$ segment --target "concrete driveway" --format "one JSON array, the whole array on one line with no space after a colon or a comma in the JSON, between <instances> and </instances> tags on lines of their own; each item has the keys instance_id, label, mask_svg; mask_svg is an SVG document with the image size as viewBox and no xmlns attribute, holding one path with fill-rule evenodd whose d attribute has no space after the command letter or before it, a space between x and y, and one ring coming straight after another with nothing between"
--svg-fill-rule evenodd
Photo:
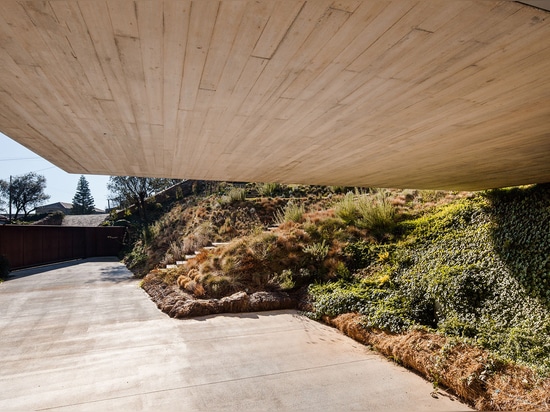
<instances>
[{"instance_id":1,"label":"concrete driveway","mask_svg":"<svg viewBox=\"0 0 550 412\"><path fill-rule=\"evenodd\" d=\"M123 265L110 258L79 261L14 272L8 281L0 284L0 410L156 410L160 411L273 410L345 411L388 410L469 410L466 406L441 393L436 400L431 395L432 385L416 375L390 362L331 328L308 319L292 311L284 311L215 316L184 320L172 320L157 309Z\"/></svg>"}]
</instances>

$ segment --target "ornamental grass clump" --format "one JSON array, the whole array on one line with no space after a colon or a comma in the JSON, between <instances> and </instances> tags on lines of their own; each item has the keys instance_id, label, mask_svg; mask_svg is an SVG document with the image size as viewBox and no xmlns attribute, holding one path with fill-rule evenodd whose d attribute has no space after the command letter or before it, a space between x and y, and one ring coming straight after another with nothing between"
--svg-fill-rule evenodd
<instances>
[{"instance_id":1,"label":"ornamental grass clump","mask_svg":"<svg viewBox=\"0 0 550 412\"><path fill-rule=\"evenodd\" d=\"M278 183L264 183L258 186L258 191L261 196L270 197L272 197L278 194L281 190L281 185Z\"/></svg>"},{"instance_id":2,"label":"ornamental grass clump","mask_svg":"<svg viewBox=\"0 0 550 412\"><path fill-rule=\"evenodd\" d=\"M220 204L225 205L232 204L238 202L247 200L246 199L246 190L243 188L232 187L227 194L228 195L224 195L219 199Z\"/></svg>"},{"instance_id":3,"label":"ornamental grass clump","mask_svg":"<svg viewBox=\"0 0 550 412\"><path fill-rule=\"evenodd\" d=\"M373 233L377 238L381 238L388 234L392 233L396 223L396 210L389 200L387 195L383 192L379 192L372 197L370 202L359 202L358 206L359 212L359 217L356 224L360 228L366 229Z\"/></svg>"},{"instance_id":4,"label":"ornamental grass clump","mask_svg":"<svg viewBox=\"0 0 550 412\"><path fill-rule=\"evenodd\" d=\"M303 247L303 252L309 255L316 261L321 262L325 259L328 254L329 250L329 245L324 238L320 243L317 242L308 244Z\"/></svg>"},{"instance_id":5,"label":"ornamental grass clump","mask_svg":"<svg viewBox=\"0 0 550 412\"><path fill-rule=\"evenodd\" d=\"M354 194L349 192L335 205L335 212L338 217L343 220L346 224L355 226L358 228L367 230L380 241L392 233L396 225L396 209L384 192L379 192L373 195L359 194Z\"/></svg>"},{"instance_id":6,"label":"ornamental grass clump","mask_svg":"<svg viewBox=\"0 0 550 412\"><path fill-rule=\"evenodd\" d=\"M276 224L280 225L287 222L293 222L298 223L303 221L303 217L305 213L305 208L303 205L299 205L292 202L289 202L285 207L278 210L275 214L274 220Z\"/></svg>"},{"instance_id":7,"label":"ornamental grass clump","mask_svg":"<svg viewBox=\"0 0 550 412\"><path fill-rule=\"evenodd\" d=\"M366 197L365 195L355 195L351 192L348 192L335 206L335 212L336 216L340 218L343 222L349 225L355 225L357 220L359 217L359 213L358 202L365 201Z\"/></svg>"}]
</instances>

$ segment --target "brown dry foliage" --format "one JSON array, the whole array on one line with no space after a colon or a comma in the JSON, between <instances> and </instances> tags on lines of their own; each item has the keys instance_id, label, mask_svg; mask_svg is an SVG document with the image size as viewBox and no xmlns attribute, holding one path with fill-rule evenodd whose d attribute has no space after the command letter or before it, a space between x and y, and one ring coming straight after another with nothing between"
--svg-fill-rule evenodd
<instances>
[{"instance_id":1,"label":"brown dry foliage","mask_svg":"<svg viewBox=\"0 0 550 412\"><path fill-rule=\"evenodd\" d=\"M324 209L312 211L308 212L304 214L304 219L312 223L317 224L329 218L333 218L335 217L335 213L333 208L329 209Z\"/></svg>"},{"instance_id":2,"label":"brown dry foliage","mask_svg":"<svg viewBox=\"0 0 550 412\"><path fill-rule=\"evenodd\" d=\"M179 277L178 284L181 290L185 290L197 295L195 288L191 292L189 282L193 280L204 288L199 292L211 297L222 297L240 290L251 292L278 289L276 277L284 271L290 269L297 271L301 268L311 266L312 273L314 273L313 263L326 266L327 270L337 266L336 261L329 255L325 262L312 262L310 256L303 250L303 246L310 240L308 234L295 223L285 224L285 230L278 230L274 232L264 232L234 240L227 245L211 250L203 250L193 259L185 265L172 270L177 271Z\"/></svg>"},{"instance_id":3,"label":"brown dry foliage","mask_svg":"<svg viewBox=\"0 0 550 412\"><path fill-rule=\"evenodd\" d=\"M361 325L361 315L350 313L331 318L327 317L322 318L326 323L337 328L347 335L359 342L370 345L386 356L418 372L429 380L447 388L479 410L550 410L550 379L537 379L534 373L527 368L516 365L499 363L492 360L487 352L475 347L461 343L453 344L443 336L418 330L412 331L405 334L394 334L371 328L366 328Z\"/></svg>"}]
</instances>

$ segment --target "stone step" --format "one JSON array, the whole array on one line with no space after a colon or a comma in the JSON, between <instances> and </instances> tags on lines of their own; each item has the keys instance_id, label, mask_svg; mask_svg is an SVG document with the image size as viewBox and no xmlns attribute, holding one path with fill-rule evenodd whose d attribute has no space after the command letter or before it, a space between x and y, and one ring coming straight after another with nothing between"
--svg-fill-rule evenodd
<instances>
[{"instance_id":1,"label":"stone step","mask_svg":"<svg viewBox=\"0 0 550 412\"><path fill-rule=\"evenodd\" d=\"M197 255L198 255L204 250L213 250L221 246L227 245L230 243L228 242L212 242L212 246L208 246L202 247L199 251L195 251L194 254L190 255L185 255L184 258L185 260L180 261L176 261L176 263L174 264L166 265L166 269L169 269L176 268L179 266L186 265L188 260L195 259Z\"/></svg>"},{"instance_id":2,"label":"stone step","mask_svg":"<svg viewBox=\"0 0 550 412\"><path fill-rule=\"evenodd\" d=\"M229 244L229 242L212 242L212 246L208 246L202 247L200 251L195 251L194 254L186 255L184 257L185 260L180 261L176 261L176 263L171 265L166 265L167 270L168 269L175 268L178 266L186 265L189 260L197 258L195 257L200 254L202 250L213 250L220 246L223 246Z\"/></svg>"}]
</instances>

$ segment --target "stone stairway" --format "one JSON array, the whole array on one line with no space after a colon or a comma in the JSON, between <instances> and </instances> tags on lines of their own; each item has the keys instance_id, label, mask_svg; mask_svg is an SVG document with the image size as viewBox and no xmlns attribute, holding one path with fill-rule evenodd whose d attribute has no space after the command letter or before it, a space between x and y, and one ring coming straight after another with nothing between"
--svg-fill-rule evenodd
<instances>
[{"instance_id":1,"label":"stone stairway","mask_svg":"<svg viewBox=\"0 0 550 412\"><path fill-rule=\"evenodd\" d=\"M166 269L171 269L179 267L177 266L185 265L191 260L195 259L197 255L198 255L203 251L213 250L221 246L227 245L230 242L212 242L210 246L206 246L201 248L201 249L194 252L194 254L186 255L184 256L184 260L176 261L175 264L170 264L166 265Z\"/></svg>"},{"instance_id":2,"label":"stone stairway","mask_svg":"<svg viewBox=\"0 0 550 412\"><path fill-rule=\"evenodd\" d=\"M218 247L223 246L229 244L229 242L212 242L210 246L203 247L199 250L195 251L194 254L185 255L184 260L176 261L175 264L170 264L166 265L166 269L172 269L182 265L186 265L189 261L193 259L203 251L208 250L213 250ZM267 227L267 232L272 232L278 229L279 225L277 223Z\"/></svg>"}]
</instances>

